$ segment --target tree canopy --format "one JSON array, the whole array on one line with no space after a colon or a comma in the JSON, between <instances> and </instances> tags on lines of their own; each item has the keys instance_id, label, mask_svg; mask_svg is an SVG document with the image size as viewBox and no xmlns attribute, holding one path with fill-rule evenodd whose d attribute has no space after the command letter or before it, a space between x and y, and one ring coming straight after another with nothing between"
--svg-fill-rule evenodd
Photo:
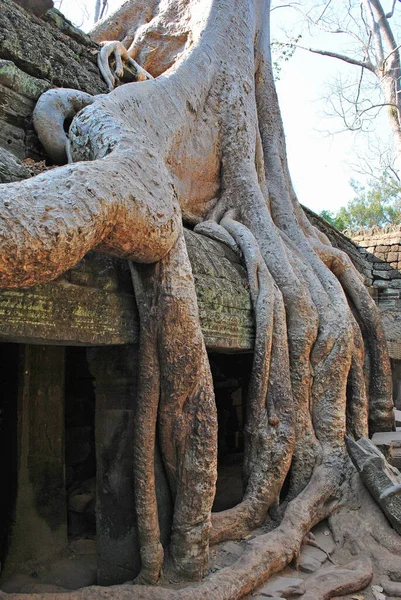
<instances>
[{"instance_id":1,"label":"tree canopy","mask_svg":"<svg viewBox=\"0 0 401 600\"><path fill-rule=\"evenodd\" d=\"M396 154L396 169L400 170L401 142L401 112L400 85L401 77L399 48L400 14L398 3L394 0L351 0L345 3L339 0L328 1L312 1L303 6L290 2L289 6L302 15L312 44L314 36L318 34L320 47L307 46L297 42L296 47L327 57L336 59L354 67L354 75L338 76L326 98L326 113L340 118L346 129L356 132L370 133L375 131L377 118L382 111L386 113L393 146ZM288 45L295 44L289 40Z\"/></svg>"},{"instance_id":2,"label":"tree canopy","mask_svg":"<svg viewBox=\"0 0 401 600\"><path fill-rule=\"evenodd\" d=\"M338 230L368 228L375 225L381 227L392 224L397 224L401 223L401 186L398 180L385 173L378 179L371 179L368 184L364 186L353 180L350 183L356 194L354 198L344 207L335 212L328 210L324 210L319 213L321 217L337 228Z\"/></svg>"}]
</instances>

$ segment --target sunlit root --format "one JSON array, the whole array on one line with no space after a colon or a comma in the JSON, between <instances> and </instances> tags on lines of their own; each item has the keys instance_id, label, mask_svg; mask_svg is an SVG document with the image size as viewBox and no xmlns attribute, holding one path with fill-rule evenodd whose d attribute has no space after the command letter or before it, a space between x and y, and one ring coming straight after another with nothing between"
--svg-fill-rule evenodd
<instances>
[{"instance_id":1,"label":"sunlit root","mask_svg":"<svg viewBox=\"0 0 401 600\"><path fill-rule=\"evenodd\" d=\"M118 41L111 41L109 42L105 42L98 55L98 67L110 91L114 89L116 81L116 77L118 78L123 75L123 60L127 62L136 72L138 81L154 78L134 60L129 54L122 42ZM112 55L115 60L115 70L113 75L109 64L109 60Z\"/></svg>"},{"instance_id":2,"label":"sunlit root","mask_svg":"<svg viewBox=\"0 0 401 600\"><path fill-rule=\"evenodd\" d=\"M343 500L349 462L344 443L347 425L355 437L366 429L367 397L372 398L370 420L385 426L391 411L388 362L377 310L367 298L362 282L350 265L308 228L292 192L286 161L284 137L270 65L268 0L163 0L162 32L174 29L172 37L166 34L162 65L175 63L179 46L179 60L173 69L151 81L121 86L80 111L69 129L74 163L28 181L0 188L1 225L0 284L12 288L45 282L71 267L90 250L136 261L134 279L140 319L141 368L133 457L133 474L142 565L139 581L157 582L163 565L172 580L205 580L181 590L124 586L107 590L110 597L147 599L236 600L251 593L269 577L295 560L310 528L332 514ZM256 325L254 360L246 406L244 477L246 488L242 502L230 510L211 515L217 472L217 422L211 375L200 323L193 277L181 225L182 215L195 214L194 223L210 218L217 222L199 225L198 230L241 251L247 271ZM270 509L278 506L283 517L274 530L249 542L242 557L232 566L206 577L209 544L242 537L264 523ZM155 500L153 455L157 438L174 504L170 543L164 565ZM374 342L370 349L372 378L369 390L363 390L363 346L361 334ZM118 74L127 51L116 44L104 47L102 68L108 68L108 58L115 50ZM97 598L104 592L91 588L65 594L65 600ZM151 73L163 73L156 50ZM372 573L360 567L365 576L352 586L366 584ZM109 89L114 83L114 75L107 74ZM198 188L203 176L208 191Z\"/></svg>"},{"instance_id":3,"label":"sunlit root","mask_svg":"<svg viewBox=\"0 0 401 600\"><path fill-rule=\"evenodd\" d=\"M89 94L79 91L71 89L58 88L47 91L40 97L35 107L33 114L33 123L40 141L50 158L56 163L60 165L73 162L70 147L70 141L66 131L69 119L71 121L76 114L83 108L94 102L94 97Z\"/></svg>"}]
</instances>

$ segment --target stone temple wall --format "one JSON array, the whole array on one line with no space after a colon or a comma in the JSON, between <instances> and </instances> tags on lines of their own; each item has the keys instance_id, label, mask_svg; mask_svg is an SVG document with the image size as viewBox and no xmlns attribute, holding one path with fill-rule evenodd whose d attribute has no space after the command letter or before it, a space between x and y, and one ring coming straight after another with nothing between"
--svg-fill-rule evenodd
<instances>
[{"instance_id":1,"label":"stone temple wall","mask_svg":"<svg viewBox=\"0 0 401 600\"><path fill-rule=\"evenodd\" d=\"M96 61L98 46L88 36L73 26L57 9L52 9L40 18L25 10L10 0L0 0L0 146L20 159L30 158L36 160L44 159L44 155L32 125L32 112L39 95L51 87L66 87L79 89L91 94L103 93L107 91L106 84L100 79Z\"/></svg>"},{"instance_id":2,"label":"stone temple wall","mask_svg":"<svg viewBox=\"0 0 401 600\"><path fill-rule=\"evenodd\" d=\"M344 232L359 247L359 252L369 269L372 291L381 311L390 355L393 361L401 361L401 225L393 225L384 228L376 227L354 231L350 230ZM401 386L400 388L400 403L401 401Z\"/></svg>"},{"instance_id":3,"label":"stone temple wall","mask_svg":"<svg viewBox=\"0 0 401 600\"><path fill-rule=\"evenodd\" d=\"M349 230L344 233L353 240L360 248L360 252L365 258L371 266L371 272L374 287L380 288L401 289L401 225L395 225L382 228L376 226L369 229L363 229L356 231Z\"/></svg>"}]
</instances>

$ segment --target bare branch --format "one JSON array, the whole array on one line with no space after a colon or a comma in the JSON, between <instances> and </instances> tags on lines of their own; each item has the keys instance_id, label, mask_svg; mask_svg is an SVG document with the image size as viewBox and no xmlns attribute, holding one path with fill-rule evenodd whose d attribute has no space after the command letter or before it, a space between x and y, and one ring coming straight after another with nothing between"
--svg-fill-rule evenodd
<instances>
[{"instance_id":1,"label":"bare branch","mask_svg":"<svg viewBox=\"0 0 401 600\"><path fill-rule=\"evenodd\" d=\"M297 44L285 44L287 45L296 47L310 52L324 56L335 58L342 61L368 70L375 74L375 69L370 60L360 61L362 60L355 59L346 55L330 51L320 49L316 49L302 46Z\"/></svg>"},{"instance_id":2,"label":"bare branch","mask_svg":"<svg viewBox=\"0 0 401 600\"><path fill-rule=\"evenodd\" d=\"M272 12L277 9L284 8L292 8L299 4L299 2L293 2L295 3L290 3L282 5L275 6L270 9L270 12Z\"/></svg>"},{"instance_id":3,"label":"bare branch","mask_svg":"<svg viewBox=\"0 0 401 600\"><path fill-rule=\"evenodd\" d=\"M379 108L379 109L383 107L388 106L395 108L399 114L399 109L397 105L393 103L381 103L379 104L371 105L371 106L364 109L360 112L359 111L359 116L360 116L372 109Z\"/></svg>"},{"instance_id":4,"label":"bare branch","mask_svg":"<svg viewBox=\"0 0 401 600\"><path fill-rule=\"evenodd\" d=\"M401 48L401 44L400 44L389 53L385 58L383 62L383 68L384 68L388 59L396 52Z\"/></svg>"},{"instance_id":5,"label":"bare branch","mask_svg":"<svg viewBox=\"0 0 401 600\"><path fill-rule=\"evenodd\" d=\"M386 14L386 18L388 19L392 17L394 13L395 8L396 0L393 0L392 8L390 12Z\"/></svg>"},{"instance_id":6,"label":"bare branch","mask_svg":"<svg viewBox=\"0 0 401 600\"><path fill-rule=\"evenodd\" d=\"M329 0L323 10L323 11L319 17L316 22L317 23L322 19L325 13L329 7L331 3L332 0Z\"/></svg>"}]
</instances>

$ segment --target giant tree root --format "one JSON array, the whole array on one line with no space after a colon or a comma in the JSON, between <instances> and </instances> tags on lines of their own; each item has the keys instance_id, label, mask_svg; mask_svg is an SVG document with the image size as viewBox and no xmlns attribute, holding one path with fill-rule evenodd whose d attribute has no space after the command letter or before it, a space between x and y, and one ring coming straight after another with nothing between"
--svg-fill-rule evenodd
<instances>
[{"instance_id":1,"label":"giant tree root","mask_svg":"<svg viewBox=\"0 0 401 600\"><path fill-rule=\"evenodd\" d=\"M269 41L269 0L164 0L152 3L149 16L143 0L132 0L134 14L141 14L146 21L136 34L128 55L144 57L139 62L155 76L163 72L163 65L175 67L156 79L122 86L78 112L68 132L74 164L20 183L0 187L0 285L26 287L50 280L71 267L91 249L143 263L132 268L139 307L142 360L138 397L138 422L135 430L133 465L143 581L155 583L163 565L154 494L153 451L157 434L174 502L174 513L169 552L175 574L188 580L203 577L210 543L241 537L263 523L269 509L281 504L283 518L277 529L250 542L244 555L232 566L207 577L198 585L177 590L148 587L89 588L64 595L65 599L116 597L236 600L249 593L297 557L305 534L322 519L330 516L345 494L343 485L349 464L344 444L345 433L366 433L368 407L371 428L393 427L389 361L378 312L351 262L308 225L295 197L288 170L283 129L273 80ZM217 422L210 371L200 326L194 283L182 234L182 219L195 223L212 220L223 239L241 248L248 272L256 323L256 340L246 423L245 494L239 506L211 517L216 471ZM369 369L365 370L363 335L369 343ZM156 32L165 43L154 44ZM289 491L283 486L288 473Z\"/></svg>"},{"instance_id":2,"label":"giant tree root","mask_svg":"<svg viewBox=\"0 0 401 600\"><path fill-rule=\"evenodd\" d=\"M330 567L321 570L313 579L308 581L308 588L305 594L302 596L303 600L329 600L335 596L343 595L359 591L369 584L373 576L372 566L369 560L365 561L360 560L350 563L343 567L340 566Z\"/></svg>"},{"instance_id":3,"label":"giant tree root","mask_svg":"<svg viewBox=\"0 0 401 600\"><path fill-rule=\"evenodd\" d=\"M101 598L111 598L119 600L200 600L238 600L258 588L271 576L280 571L297 557L304 537L311 527L333 512L333 507L341 498L340 486L342 482L337 478L339 457L331 463L317 467L310 483L302 494L289 504L282 522L278 528L267 534L259 535L249 542L244 553L233 565L208 576L199 584L179 589L125 585L102 588L96 586L62 594L29 594L31 600L93 600ZM364 588L372 579L372 569L368 555L366 560L362 557L356 562L341 569L336 580L329 579L323 592L319 575L311 583L311 593L307 588L307 599L325 600L331 597L328 593L348 593ZM22 594L4 594L7 600L27 599L28 595ZM371 513L365 511L357 526ZM357 538L358 530L354 526L352 534ZM316 596L311 595L316 592Z\"/></svg>"}]
</instances>

